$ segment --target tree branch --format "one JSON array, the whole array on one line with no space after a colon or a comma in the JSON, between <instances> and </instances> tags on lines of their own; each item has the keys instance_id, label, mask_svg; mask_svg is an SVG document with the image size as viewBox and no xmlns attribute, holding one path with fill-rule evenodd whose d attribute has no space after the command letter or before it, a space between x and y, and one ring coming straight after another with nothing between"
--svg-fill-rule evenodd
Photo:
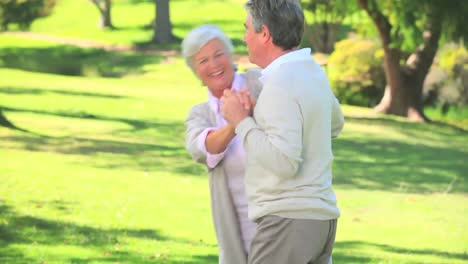
<instances>
[{"instance_id":1,"label":"tree branch","mask_svg":"<svg viewBox=\"0 0 468 264\"><path fill-rule=\"evenodd\" d=\"M383 15L380 11L375 8L370 7L369 2L368 0L357 0L360 7L365 10L367 14L371 17L378 30L382 40L382 44L385 48L389 48L391 41L391 31L392 27L388 20L388 18ZM375 5L375 3L372 4Z\"/></svg>"},{"instance_id":2,"label":"tree branch","mask_svg":"<svg viewBox=\"0 0 468 264\"><path fill-rule=\"evenodd\" d=\"M428 16L429 18L425 25L425 29L423 33L423 41L421 45L410 55L406 63L406 65L409 71L416 71L418 76L425 76L433 62L436 53L438 48L438 44L442 31L442 20L438 14L436 10L431 10L433 14Z\"/></svg>"},{"instance_id":3,"label":"tree branch","mask_svg":"<svg viewBox=\"0 0 468 264\"><path fill-rule=\"evenodd\" d=\"M102 1L98 0L89 0L94 3L101 13L104 11L104 7L101 5Z\"/></svg>"}]
</instances>

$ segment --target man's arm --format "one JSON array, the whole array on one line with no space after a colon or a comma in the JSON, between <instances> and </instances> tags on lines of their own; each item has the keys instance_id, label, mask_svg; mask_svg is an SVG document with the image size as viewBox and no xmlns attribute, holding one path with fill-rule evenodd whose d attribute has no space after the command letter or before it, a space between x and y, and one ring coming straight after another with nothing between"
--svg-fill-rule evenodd
<instances>
[{"instance_id":1,"label":"man's arm","mask_svg":"<svg viewBox=\"0 0 468 264\"><path fill-rule=\"evenodd\" d=\"M302 116L299 104L288 94L286 89L269 87L268 91L263 90L262 100L262 109L261 109L264 126L260 127L252 117L246 117L240 118L233 114L233 123L230 125L236 126L236 132L240 137L247 152L250 160L254 160L258 165L287 177L294 176L302 160L301 156L302 146ZM235 103L226 102L225 106L228 113L240 113L233 110L237 107ZM226 119L230 121L229 115Z\"/></svg>"},{"instance_id":2,"label":"man's arm","mask_svg":"<svg viewBox=\"0 0 468 264\"><path fill-rule=\"evenodd\" d=\"M342 130L343 129L345 120L344 119L344 115L341 109L338 99L333 96L332 113L332 122L331 127L332 131L332 138L333 138L337 137Z\"/></svg>"}]
</instances>

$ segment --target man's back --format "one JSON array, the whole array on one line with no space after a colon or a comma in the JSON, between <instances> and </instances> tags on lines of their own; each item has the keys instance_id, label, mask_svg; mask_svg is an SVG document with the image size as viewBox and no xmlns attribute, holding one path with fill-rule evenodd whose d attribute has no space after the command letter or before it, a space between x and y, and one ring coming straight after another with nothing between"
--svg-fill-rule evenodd
<instances>
[{"instance_id":1,"label":"man's back","mask_svg":"<svg viewBox=\"0 0 468 264\"><path fill-rule=\"evenodd\" d=\"M332 108L334 97L329 87L325 73L310 57L304 60L284 63L268 75L254 111L254 118L259 128L264 131L266 139L271 145L269 151L265 149L262 143L254 140L247 140L249 152L246 180L247 192L250 202L249 207L250 217L255 219L268 214L272 214L288 218L315 219L321 220L336 219L339 215L339 211L336 205L336 199L331 187L332 174L331 167L333 157L331 149L331 126Z\"/></svg>"}]
</instances>

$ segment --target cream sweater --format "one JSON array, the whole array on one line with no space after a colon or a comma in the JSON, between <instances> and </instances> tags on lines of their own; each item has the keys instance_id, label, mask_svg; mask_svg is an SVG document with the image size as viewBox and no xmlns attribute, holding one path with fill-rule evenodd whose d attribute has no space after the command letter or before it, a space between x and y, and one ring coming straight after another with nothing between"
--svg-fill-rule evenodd
<instances>
[{"instance_id":1,"label":"cream sweater","mask_svg":"<svg viewBox=\"0 0 468 264\"><path fill-rule=\"evenodd\" d=\"M344 123L344 118L338 103L330 88L325 72L309 55L301 59L290 60L270 70L269 74L262 79L264 85L255 107L253 117L248 117L241 121L236 128L236 133L240 136L247 154L246 189L249 202L249 218L254 220L266 215L276 215L287 218L328 220L338 218L340 214L332 187L332 162L333 158L331 138L340 132Z\"/></svg>"}]
</instances>

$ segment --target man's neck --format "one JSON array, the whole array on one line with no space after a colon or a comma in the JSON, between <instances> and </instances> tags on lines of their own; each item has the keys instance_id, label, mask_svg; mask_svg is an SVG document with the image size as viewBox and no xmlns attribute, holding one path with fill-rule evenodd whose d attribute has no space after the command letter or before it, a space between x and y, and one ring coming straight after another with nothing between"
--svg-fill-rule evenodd
<instances>
[{"instance_id":1,"label":"man's neck","mask_svg":"<svg viewBox=\"0 0 468 264\"><path fill-rule=\"evenodd\" d=\"M281 56L293 51L297 50L297 48L295 48L287 50L283 50L282 48L275 46L273 46L267 53L266 58L265 56L265 61L261 67L262 68L264 69L265 68L269 65L275 60Z\"/></svg>"}]
</instances>

